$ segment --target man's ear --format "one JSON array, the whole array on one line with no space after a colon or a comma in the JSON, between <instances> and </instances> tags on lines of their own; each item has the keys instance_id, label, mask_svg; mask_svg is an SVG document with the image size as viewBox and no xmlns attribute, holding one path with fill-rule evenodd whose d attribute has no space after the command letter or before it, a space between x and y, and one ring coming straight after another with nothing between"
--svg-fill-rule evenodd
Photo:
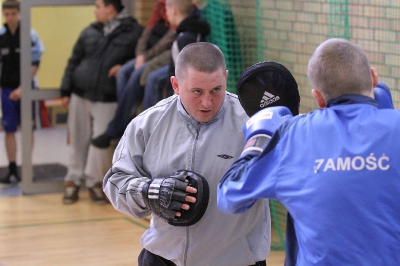
<instances>
[{"instance_id":1,"label":"man's ear","mask_svg":"<svg viewBox=\"0 0 400 266\"><path fill-rule=\"evenodd\" d=\"M373 67L371 67L371 76L372 74L373 87L371 88L375 88L377 85L379 81L378 75L376 69Z\"/></svg>"},{"instance_id":2,"label":"man's ear","mask_svg":"<svg viewBox=\"0 0 400 266\"><path fill-rule=\"evenodd\" d=\"M177 76L171 76L170 81L172 85L173 91L174 89L175 94L179 95L179 83L177 78L175 77Z\"/></svg>"},{"instance_id":3,"label":"man's ear","mask_svg":"<svg viewBox=\"0 0 400 266\"><path fill-rule=\"evenodd\" d=\"M229 72L230 71L226 70L226 83L228 80Z\"/></svg>"},{"instance_id":4,"label":"man's ear","mask_svg":"<svg viewBox=\"0 0 400 266\"><path fill-rule=\"evenodd\" d=\"M326 103L322 94L319 90L315 89L312 89L312 94L319 108L324 109L326 105Z\"/></svg>"}]
</instances>

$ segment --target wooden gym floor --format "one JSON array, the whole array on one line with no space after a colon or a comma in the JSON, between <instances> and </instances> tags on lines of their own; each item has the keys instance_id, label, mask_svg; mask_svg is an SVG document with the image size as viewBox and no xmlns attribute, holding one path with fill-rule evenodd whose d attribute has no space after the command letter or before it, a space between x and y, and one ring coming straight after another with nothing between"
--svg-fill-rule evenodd
<instances>
[{"instance_id":1,"label":"wooden gym floor","mask_svg":"<svg viewBox=\"0 0 400 266\"><path fill-rule=\"evenodd\" d=\"M149 220L138 220L117 212L110 204L101 206L93 204L89 198L86 190L80 191L80 200L74 205L63 205L61 201L62 194L47 194L24 196L19 186L8 188L0 187L0 266L55 266L80 265L84 266L99 265L119 265L137 265L137 257L142 248L140 244L140 236L149 226ZM67 160L66 127L59 126L54 128L35 130L35 146L33 150L33 163L60 163L66 165ZM267 259L268 266L282 266L284 261L284 252L277 252L273 251ZM0 167L6 167L8 161L5 154L4 140L4 132L0 130ZM21 149L20 132L17 132L18 155L17 162L21 165Z\"/></svg>"},{"instance_id":2,"label":"wooden gym floor","mask_svg":"<svg viewBox=\"0 0 400 266\"><path fill-rule=\"evenodd\" d=\"M80 191L80 201L72 205L65 205L61 203L62 194L48 194L28 196L5 197L0 199L0 266L31 265L137 265L137 257L141 249L140 242L140 237L150 224L147 220L138 220L117 212L110 204L99 206L92 203L88 196L87 191ZM267 259L267 266L283 266L284 252L273 251Z\"/></svg>"}]
</instances>

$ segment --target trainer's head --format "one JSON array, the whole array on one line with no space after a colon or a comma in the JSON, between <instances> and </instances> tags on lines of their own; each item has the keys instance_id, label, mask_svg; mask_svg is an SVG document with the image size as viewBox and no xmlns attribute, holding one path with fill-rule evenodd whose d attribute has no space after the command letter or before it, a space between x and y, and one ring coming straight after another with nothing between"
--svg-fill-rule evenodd
<instances>
[{"instance_id":1,"label":"trainer's head","mask_svg":"<svg viewBox=\"0 0 400 266\"><path fill-rule=\"evenodd\" d=\"M330 100L346 94L359 94L369 96L373 98L373 88L377 85L378 77L375 69L371 67L368 58L360 46L344 39L334 38L326 41L319 45L311 57L308 64L308 77L313 87L313 95L319 107L324 108L327 102Z\"/></svg>"},{"instance_id":2,"label":"trainer's head","mask_svg":"<svg viewBox=\"0 0 400 266\"><path fill-rule=\"evenodd\" d=\"M95 14L97 22L102 23L106 22L111 19L115 17L124 7L122 4L121 0L95 0L95 7L96 5Z\"/></svg>"},{"instance_id":3,"label":"trainer's head","mask_svg":"<svg viewBox=\"0 0 400 266\"><path fill-rule=\"evenodd\" d=\"M178 55L175 68L175 76L171 76L171 81L175 94L180 95L181 102L187 113L197 121L203 123L209 122L216 116L222 105L226 92L226 84L228 76L225 59L223 53L216 45L205 42L198 42L187 45L183 48Z\"/></svg>"}]
</instances>

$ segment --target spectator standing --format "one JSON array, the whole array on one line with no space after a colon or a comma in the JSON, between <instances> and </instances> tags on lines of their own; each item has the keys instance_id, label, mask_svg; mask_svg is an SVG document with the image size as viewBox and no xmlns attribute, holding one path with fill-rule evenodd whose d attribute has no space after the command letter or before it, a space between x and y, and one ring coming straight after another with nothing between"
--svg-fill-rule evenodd
<instances>
[{"instance_id":1,"label":"spectator standing","mask_svg":"<svg viewBox=\"0 0 400 266\"><path fill-rule=\"evenodd\" d=\"M7 155L9 162L9 170L7 176L0 180L0 184L14 184L20 182L21 178L18 173L16 164L17 148L15 133L21 121L21 110L20 101L21 95L20 72L20 3L16 0L6 0L2 5L2 10L5 21L4 26L0 28L1 74L0 86L2 94L1 96L2 118L2 122L5 132L5 144ZM44 47L39 37L35 31L31 28L30 32L31 42L31 74L33 78L33 86L37 87L36 77Z\"/></svg>"},{"instance_id":2,"label":"spectator standing","mask_svg":"<svg viewBox=\"0 0 400 266\"><path fill-rule=\"evenodd\" d=\"M242 132L242 126L248 118L239 101L237 96L226 91L226 83L228 74L224 57L220 49L211 43L199 42L186 45L179 54L176 63L176 75L171 78L175 94L138 115L128 126L114 154L113 165L106 175L103 184L104 190L115 208L125 214L139 218L143 218L152 215L150 227L142 236L141 243L144 248L139 256L139 266L148 265L202 265L228 265L232 266L265 265L265 259L268 255L270 242L270 226L269 209L265 200L257 201L253 209L244 215L227 215L219 211L216 204L216 187L221 176L229 167L234 159L238 158L245 142ZM182 169L193 171L203 176L209 184L209 202L203 217L195 224L176 226L169 224L170 220L178 220L189 210L192 203L201 204L199 195L203 195L203 189L196 190L194 187L178 188L178 175L171 174ZM156 200L164 195L171 195L185 191L191 194L175 202ZM171 191L165 186L168 182L177 184ZM165 216L169 211L171 216L167 223ZM166 189L173 194L162 193Z\"/></svg>"},{"instance_id":3,"label":"spectator standing","mask_svg":"<svg viewBox=\"0 0 400 266\"><path fill-rule=\"evenodd\" d=\"M101 188L101 184L105 166L109 165L111 159L107 150L97 148L90 144L91 138L100 135L106 128L116 109L116 83L115 76L120 65L133 58L136 45L143 28L131 17L123 11L123 6L120 0L95 0L95 7L96 21L82 31L73 49L72 55L69 60L62 81L61 90L63 105L69 106L68 129L71 148L70 159L68 170L65 180L65 193L63 199L63 204L70 204L77 201L80 186L83 178L88 188L90 196L96 204L103 204L108 202Z\"/></svg>"}]
</instances>

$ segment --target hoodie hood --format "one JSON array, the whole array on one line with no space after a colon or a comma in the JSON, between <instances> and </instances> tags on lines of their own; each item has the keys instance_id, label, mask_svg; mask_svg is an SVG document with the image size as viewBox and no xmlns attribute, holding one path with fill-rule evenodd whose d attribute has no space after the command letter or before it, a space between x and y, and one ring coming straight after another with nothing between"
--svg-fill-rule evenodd
<instances>
[{"instance_id":1,"label":"hoodie hood","mask_svg":"<svg viewBox=\"0 0 400 266\"><path fill-rule=\"evenodd\" d=\"M180 23L176 30L178 35L180 32L189 31L199 33L204 37L210 34L210 26L207 21L201 18L197 15L190 15Z\"/></svg>"}]
</instances>

